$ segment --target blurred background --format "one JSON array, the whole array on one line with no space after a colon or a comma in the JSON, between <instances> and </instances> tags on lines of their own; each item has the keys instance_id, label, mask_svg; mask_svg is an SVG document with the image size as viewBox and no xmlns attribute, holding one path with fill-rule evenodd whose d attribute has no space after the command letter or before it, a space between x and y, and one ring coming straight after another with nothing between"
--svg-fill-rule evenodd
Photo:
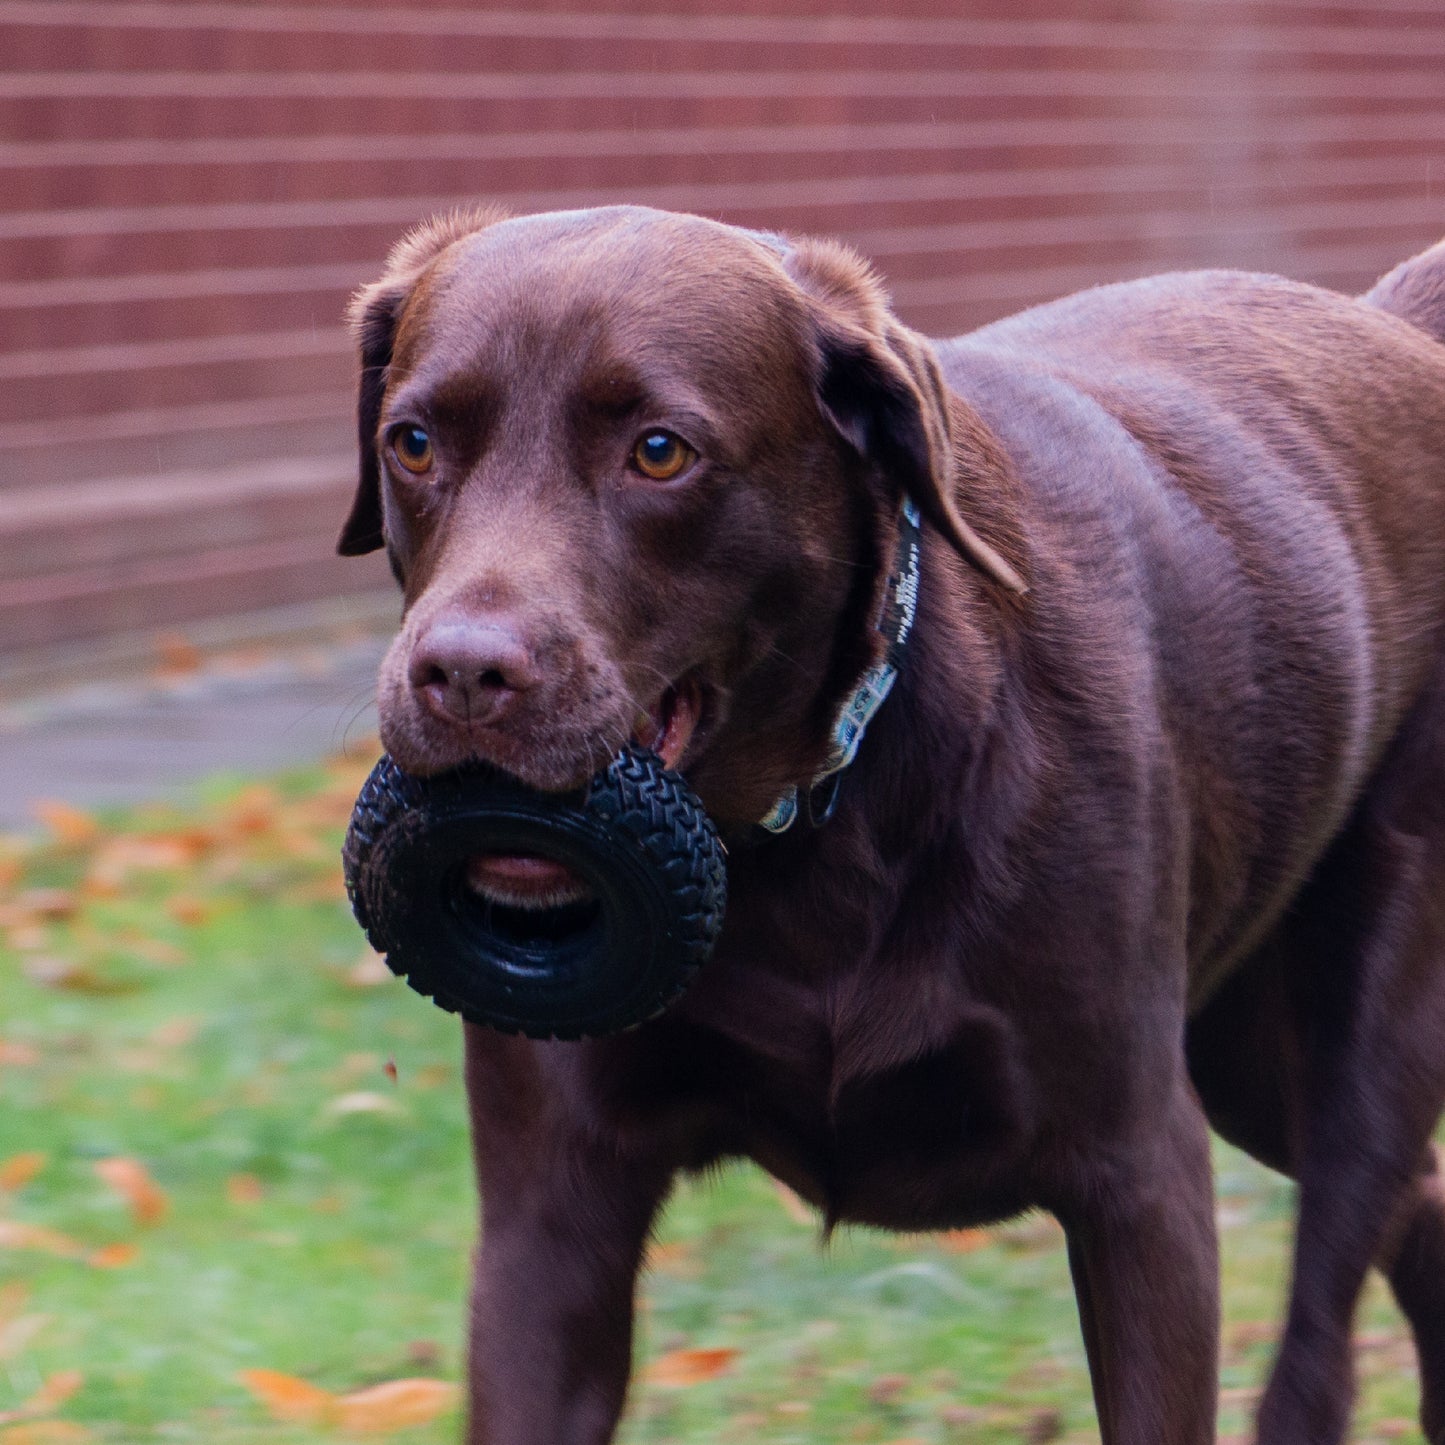
<instances>
[{"instance_id":1,"label":"blurred background","mask_svg":"<svg viewBox=\"0 0 1445 1445\"><path fill-rule=\"evenodd\" d=\"M566 0L508 8L450 0L0 0L0 1445L315 1445L358 1432L426 1445L454 1440L462 1297L475 1228L453 1020L411 996L364 947L346 908L336 853L352 800L375 755L371 679L398 605L382 561L333 555L355 472L346 300L407 228L434 211L486 198L521 210L630 201L848 240L875 260L908 323L945 335L1084 286L1185 266L1247 266L1353 291L1445 233L1445 0ZM1046 1218L931 1238L842 1232L822 1255L812 1214L753 1170L679 1190L650 1256L629 1445L688 1439L941 1445L1098 1441L1060 1236ZM1217 1157L1226 1290L1221 1438L1240 1443L1272 1348L1288 1261L1289 1189L1225 1149ZM1418 1444L1412 1346L1379 1287L1360 1314L1361 1445Z\"/></svg>"},{"instance_id":2,"label":"blurred background","mask_svg":"<svg viewBox=\"0 0 1445 1445\"><path fill-rule=\"evenodd\" d=\"M888 6L802 0L596 0L501 9L481 5L0 0L0 670L34 683L69 682L119 658L183 665L187 649L389 622L395 613L381 562L332 555L353 472L346 301L404 229L431 212L485 196L525 210L633 200L748 224L844 237L877 261L907 322L939 335L1084 286L1174 267L1239 265L1353 290L1445 232L1445 4L1440 0L968 0L907 0Z\"/></svg>"}]
</instances>

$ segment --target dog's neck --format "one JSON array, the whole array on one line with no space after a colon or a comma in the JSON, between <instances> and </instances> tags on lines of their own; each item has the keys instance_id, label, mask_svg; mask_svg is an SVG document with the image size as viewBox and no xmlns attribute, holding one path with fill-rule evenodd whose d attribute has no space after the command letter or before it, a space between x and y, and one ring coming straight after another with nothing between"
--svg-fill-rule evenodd
<instances>
[{"instance_id":1,"label":"dog's neck","mask_svg":"<svg viewBox=\"0 0 1445 1445\"><path fill-rule=\"evenodd\" d=\"M875 628L885 642L883 659L868 668L838 712L831 735L831 751L807 788L789 787L760 821L761 827L773 834L785 832L803 815L813 827L826 821L835 807L843 772L854 761L866 730L890 692L903 662L903 654L917 614L922 550L920 513L911 499L905 498L900 510L898 540Z\"/></svg>"}]
</instances>

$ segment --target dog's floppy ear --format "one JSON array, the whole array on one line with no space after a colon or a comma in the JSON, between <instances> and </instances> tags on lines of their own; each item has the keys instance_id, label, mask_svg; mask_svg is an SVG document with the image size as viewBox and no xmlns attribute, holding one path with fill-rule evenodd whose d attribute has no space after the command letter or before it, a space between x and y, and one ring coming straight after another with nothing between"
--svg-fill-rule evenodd
<instances>
[{"instance_id":1,"label":"dog's floppy ear","mask_svg":"<svg viewBox=\"0 0 1445 1445\"><path fill-rule=\"evenodd\" d=\"M349 317L360 355L357 413L359 479L351 510L342 529L336 550L343 556L363 555L384 546L384 521L376 438L397 322L404 305L423 270L454 242L505 218L505 211L488 209L459 211L433 219L414 229L391 251L383 278L359 291L350 305Z\"/></svg>"},{"instance_id":2,"label":"dog's floppy ear","mask_svg":"<svg viewBox=\"0 0 1445 1445\"><path fill-rule=\"evenodd\" d=\"M953 499L954 481L959 475L990 479L1007 465L997 444L981 421L949 397L929 342L896 321L883 289L862 257L832 242L798 241L785 254L784 266L812 300L819 353L816 386L822 410L849 445L913 500L924 518L968 561L1010 593L1024 594L1028 586L1014 566L962 518Z\"/></svg>"}]
</instances>

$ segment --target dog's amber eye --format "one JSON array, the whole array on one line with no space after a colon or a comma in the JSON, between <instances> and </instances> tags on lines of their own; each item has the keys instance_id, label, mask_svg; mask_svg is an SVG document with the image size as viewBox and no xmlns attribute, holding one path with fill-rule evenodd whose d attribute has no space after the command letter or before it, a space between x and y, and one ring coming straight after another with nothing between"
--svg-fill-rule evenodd
<instances>
[{"instance_id":1,"label":"dog's amber eye","mask_svg":"<svg viewBox=\"0 0 1445 1445\"><path fill-rule=\"evenodd\" d=\"M697 456L689 446L673 433L658 429L644 434L636 443L632 452L632 460L639 471L651 480L664 481L677 477Z\"/></svg>"},{"instance_id":2,"label":"dog's amber eye","mask_svg":"<svg viewBox=\"0 0 1445 1445\"><path fill-rule=\"evenodd\" d=\"M433 461L433 450L431 440L427 432L421 428L413 425L403 425L392 434L390 441L392 451L403 468L414 474L423 474L431 468Z\"/></svg>"}]
</instances>

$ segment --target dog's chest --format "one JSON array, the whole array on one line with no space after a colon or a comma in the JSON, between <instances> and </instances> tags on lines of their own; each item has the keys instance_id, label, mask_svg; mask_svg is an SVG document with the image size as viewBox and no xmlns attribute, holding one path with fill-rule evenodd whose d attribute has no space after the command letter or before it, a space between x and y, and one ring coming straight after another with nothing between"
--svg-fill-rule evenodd
<instances>
[{"instance_id":1,"label":"dog's chest","mask_svg":"<svg viewBox=\"0 0 1445 1445\"><path fill-rule=\"evenodd\" d=\"M906 980L856 971L823 988L738 966L714 978L674 1059L676 1098L686 1100L712 1146L701 1152L748 1155L835 1218L904 1229L944 1227L1015 1212L1023 1203L1018 1168L1031 1112L1020 1043L1002 1016L972 1000L943 974L922 970Z\"/></svg>"}]
</instances>

